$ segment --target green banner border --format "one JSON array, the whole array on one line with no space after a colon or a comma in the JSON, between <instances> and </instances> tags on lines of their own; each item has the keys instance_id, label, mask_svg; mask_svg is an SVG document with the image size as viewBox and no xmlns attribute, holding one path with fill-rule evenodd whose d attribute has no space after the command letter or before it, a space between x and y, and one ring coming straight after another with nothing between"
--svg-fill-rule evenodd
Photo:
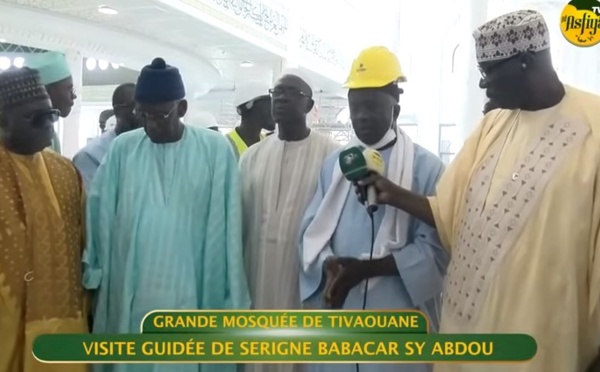
<instances>
[{"instance_id":1,"label":"green banner border","mask_svg":"<svg viewBox=\"0 0 600 372\"><path fill-rule=\"evenodd\" d=\"M531 336L519 334L475 334L463 335L441 334L406 334L374 333L364 334L331 333L320 337L297 335L258 336L222 334L139 334L108 335L70 334L41 335L35 340L33 346L34 356L40 361L50 363L125 363L129 362L146 363L273 363L277 362L292 363L350 363L447 362L521 362L529 360L534 357L537 351L537 343ZM276 342L295 342L303 348L302 342L310 342L309 347L313 355L309 356L295 355L279 355L242 355L242 342L263 342L267 347ZM331 350L332 343L340 346L343 341L354 347L357 343L374 342L373 347L380 346L389 351L396 344L399 355L381 355L377 356L359 355L314 355L321 342ZM149 356L141 355L143 345L150 346L157 344L173 346L180 342L179 348L192 355L198 351L196 342L201 342L205 352L210 350L214 345L223 346L225 342L231 342L231 348L235 355L207 355ZM433 355L432 351L435 345L456 347L458 342L469 343L476 349L483 342L493 343L493 355ZM129 346L137 355L112 355L88 357L84 348L84 341L88 347L94 342L130 342ZM423 351L421 355L405 355L408 350L407 342L412 342L412 350L416 353L418 343L422 343ZM191 339L195 343L188 344Z\"/></svg>"}]
</instances>

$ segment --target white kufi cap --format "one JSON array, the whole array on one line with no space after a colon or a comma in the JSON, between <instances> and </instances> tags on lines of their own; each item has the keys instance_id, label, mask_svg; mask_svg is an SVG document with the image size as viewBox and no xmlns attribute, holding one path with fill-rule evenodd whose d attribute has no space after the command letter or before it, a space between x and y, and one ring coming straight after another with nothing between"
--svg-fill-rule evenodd
<instances>
[{"instance_id":1,"label":"white kufi cap","mask_svg":"<svg viewBox=\"0 0 600 372\"><path fill-rule=\"evenodd\" d=\"M541 51L550 48L549 32L545 21L543 17L539 12L532 10L519 10L498 17L487 22L478 28L473 33L476 45L476 58L478 63L490 61L504 60L515 56L521 53Z\"/></svg>"}]
</instances>

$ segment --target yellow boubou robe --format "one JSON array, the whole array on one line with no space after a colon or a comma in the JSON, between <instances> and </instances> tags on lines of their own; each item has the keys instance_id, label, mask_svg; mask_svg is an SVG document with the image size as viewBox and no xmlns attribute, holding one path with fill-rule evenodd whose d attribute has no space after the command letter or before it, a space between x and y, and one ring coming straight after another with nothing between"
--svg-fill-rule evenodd
<instances>
[{"instance_id":1,"label":"yellow boubou robe","mask_svg":"<svg viewBox=\"0 0 600 372\"><path fill-rule=\"evenodd\" d=\"M443 299L441 333L525 333L533 336L537 342L537 354L531 361L517 364L439 364L433 369L437 372L492 372L501 371L524 372L583 372L598 354L600 343L600 255L600 97L566 86L566 95L558 105L548 109L532 112L517 110L496 110L488 114L441 179L437 188L437 196L430 199L437 227L443 243L452 253Z\"/></svg>"},{"instance_id":2,"label":"yellow boubou robe","mask_svg":"<svg viewBox=\"0 0 600 372\"><path fill-rule=\"evenodd\" d=\"M0 145L0 372L84 372L89 368L81 364L42 364L34 358L31 348L34 340L39 334L64 333L84 333L88 331L86 316L86 300L81 281L81 255L83 246L84 216L84 195L81 180L76 170L69 160L48 149L31 156L15 155Z\"/></svg>"}]
</instances>

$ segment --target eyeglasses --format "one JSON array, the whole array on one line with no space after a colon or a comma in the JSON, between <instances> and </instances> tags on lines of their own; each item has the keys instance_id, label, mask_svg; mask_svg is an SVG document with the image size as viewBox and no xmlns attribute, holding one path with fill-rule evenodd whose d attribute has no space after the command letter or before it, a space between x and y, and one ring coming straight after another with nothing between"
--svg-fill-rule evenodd
<instances>
[{"instance_id":1,"label":"eyeglasses","mask_svg":"<svg viewBox=\"0 0 600 372\"><path fill-rule=\"evenodd\" d=\"M163 121L169 118L178 106L178 104L175 104L167 114L151 114L144 111L139 111L138 109L134 108L134 114L141 116L144 119L150 119L159 121Z\"/></svg>"},{"instance_id":2,"label":"eyeglasses","mask_svg":"<svg viewBox=\"0 0 600 372\"><path fill-rule=\"evenodd\" d=\"M305 97L310 98L307 94L298 89L292 88L273 88L268 90L269 94L273 97L285 96L286 97Z\"/></svg>"},{"instance_id":3,"label":"eyeglasses","mask_svg":"<svg viewBox=\"0 0 600 372\"><path fill-rule=\"evenodd\" d=\"M479 65L478 68L482 78L485 80L487 80L489 73L497 69L501 66L510 61L521 57L521 53L512 57L502 60L499 62L490 66L485 67L485 68Z\"/></svg>"},{"instance_id":4,"label":"eyeglasses","mask_svg":"<svg viewBox=\"0 0 600 372\"><path fill-rule=\"evenodd\" d=\"M483 80L487 80L487 74L486 70L485 70L480 66L478 66L478 69L480 73L481 77Z\"/></svg>"},{"instance_id":5,"label":"eyeglasses","mask_svg":"<svg viewBox=\"0 0 600 372\"><path fill-rule=\"evenodd\" d=\"M60 111L55 109L45 111L36 113L30 116L32 124L37 127L42 127L49 122L54 123L58 121L60 117Z\"/></svg>"}]
</instances>

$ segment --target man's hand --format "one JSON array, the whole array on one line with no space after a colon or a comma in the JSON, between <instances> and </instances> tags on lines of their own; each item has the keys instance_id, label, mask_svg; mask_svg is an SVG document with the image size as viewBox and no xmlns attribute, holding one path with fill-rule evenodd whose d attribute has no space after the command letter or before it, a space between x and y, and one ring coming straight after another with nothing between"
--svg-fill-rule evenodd
<instances>
[{"instance_id":1,"label":"man's hand","mask_svg":"<svg viewBox=\"0 0 600 372\"><path fill-rule=\"evenodd\" d=\"M427 197L415 193L410 190L405 189L395 184L388 179L380 175L372 175L358 182L360 187L369 186L375 187L377 198L376 204L388 205L404 211L435 228L436 224L431 206ZM360 189L357 185L356 190L360 200Z\"/></svg>"},{"instance_id":2,"label":"man's hand","mask_svg":"<svg viewBox=\"0 0 600 372\"><path fill-rule=\"evenodd\" d=\"M326 259L324 263L324 268L326 280L325 286L323 292L323 298L328 307L329 306L327 297L330 290L331 286L338 274L341 269L341 265L337 264L337 258L333 256Z\"/></svg>"},{"instance_id":3,"label":"man's hand","mask_svg":"<svg viewBox=\"0 0 600 372\"><path fill-rule=\"evenodd\" d=\"M328 308L341 308L343 305L350 290L356 286L365 279L364 261L354 258L344 257L332 258L330 262L326 262L335 274L332 278L328 277L324 293L324 301Z\"/></svg>"},{"instance_id":4,"label":"man's hand","mask_svg":"<svg viewBox=\"0 0 600 372\"><path fill-rule=\"evenodd\" d=\"M373 174L365 179L358 182L359 186L355 187L355 191L360 199L361 198L360 187L368 186L372 186L375 188L377 196L377 204L393 205L395 200L401 189L398 185L395 184L387 178L377 174ZM365 202L362 199L361 202Z\"/></svg>"}]
</instances>

